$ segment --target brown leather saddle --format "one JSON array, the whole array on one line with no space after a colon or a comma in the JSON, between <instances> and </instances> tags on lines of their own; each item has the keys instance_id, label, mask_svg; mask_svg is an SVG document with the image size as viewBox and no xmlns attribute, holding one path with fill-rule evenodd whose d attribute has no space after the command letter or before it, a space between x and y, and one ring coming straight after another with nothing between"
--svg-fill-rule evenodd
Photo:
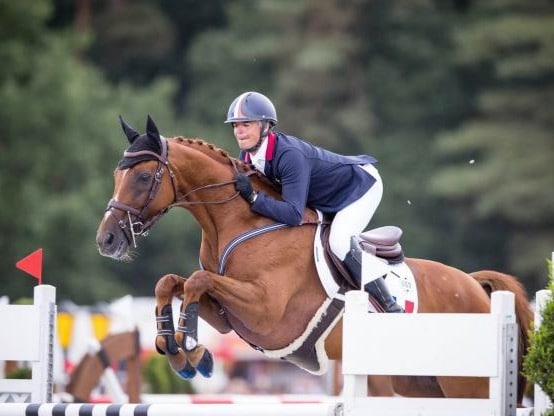
<instances>
[{"instance_id":1,"label":"brown leather saddle","mask_svg":"<svg viewBox=\"0 0 554 416\"><path fill-rule=\"evenodd\" d=\"M371 254L384 260L390 264L396 264L400 263L404 260L404 256L400 242L402 231L399 227L393 226L383 226L378 228L372 229L351 237L351 250L355 258L361 263L362 252L366 252ZM325 249L325 257L332 273L334 279L341 289L350 290L360 290L360 284L354 280L347 269L339 258L330 250L329 239L330 225L325 225L321 234L322 243Z\"/></svg>"}]
</instances>

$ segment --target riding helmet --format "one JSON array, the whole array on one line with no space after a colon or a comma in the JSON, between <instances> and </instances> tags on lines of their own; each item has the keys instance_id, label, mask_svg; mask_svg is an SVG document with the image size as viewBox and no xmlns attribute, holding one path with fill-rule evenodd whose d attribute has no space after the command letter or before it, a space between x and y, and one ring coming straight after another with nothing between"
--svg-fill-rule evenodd
<instances>
[{"instance_id":1,"label":"riding helmet","mask_svg":"<svg viewBox=\"0 0 554 416\"><path fill-rule=\"evenodd\" d=\"M229 108L227 118L225 123L242 122L248 121L267 120L273 125L277 124L277 117L275 108L272 102L263 94L256 92L245 92L233 100Z\"/></svg>"}]
</instances>

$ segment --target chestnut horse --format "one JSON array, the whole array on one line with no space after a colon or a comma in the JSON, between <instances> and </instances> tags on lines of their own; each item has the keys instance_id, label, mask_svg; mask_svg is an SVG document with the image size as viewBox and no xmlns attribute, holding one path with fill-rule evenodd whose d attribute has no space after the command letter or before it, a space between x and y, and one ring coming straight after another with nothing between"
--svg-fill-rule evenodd
<instances>
[{"instance_id":1,"label":"chestnut horse","mask_svg":"<svg viewBox=\"0 0 554 416\"><path fill-rule=\"evenodd\" d=\"M282 227L245 239L228 250L229 244L249 231L271 228L274 222L251 211L247 202L240 198L234 187L234 177L237 171L250 175L253 187L275 198L281 197L264 177L225 152L201 140L178 137L166 139L160 135L152 119L148 117L146 134L140 135L121 119L122 126L130 144L114 173L115 186L112 198L97 231L96 241L101 254L119 260L129 258L130 245L136 246L136 237L143 235L168 209L178 206L186 208L200 224L202 231L200 254L201 268L186 278L171 274L163 276L156 285L156 316L158 331L155 344L159 352L166 355L174 371L184 378L193 377L197 371L207 377L212 373L212 354L198 341L197 318L201 317L222 334L233 330L248 343L265 352L298 348L298 339L305 338L309 328L317 324L315 317L328 298L317 275L313 254L316 217L314 212L307 209L304 226ZM521 331L520 360L527 347L527 336L531 315L525 291L515 278L492 271L478 272L472 275L434 261L406 257L406 263L414 275L418 292L420 313L488 313L490 306L489 291L508 290L515 293L517 316ZM367 378L371 394L434 397L488 397L488 380L481 378L427 377L391 377L374 376ZM342 345L342 322L340 313L323 334L325 358L340 360ZM175 330L170 302L175 295L182 298L182 306ZM520 403L525 380L520 376ZM387 336L383 334L366 334L366 336Z\"/></svg>"}]
</instances>

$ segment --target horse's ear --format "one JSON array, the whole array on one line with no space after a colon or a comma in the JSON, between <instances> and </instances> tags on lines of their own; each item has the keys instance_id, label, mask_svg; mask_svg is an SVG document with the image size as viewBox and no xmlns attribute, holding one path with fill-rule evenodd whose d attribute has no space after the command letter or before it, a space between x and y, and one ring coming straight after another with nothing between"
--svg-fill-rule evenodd
<instances>
[{"instance_id":1,"label":"horse's ear","mask_svg":"<svg viewBox=\"0 0 554 416\"><path fill-rule=\"evenodd\" d=\"M160 150L161 148L161 140L159 132L157 126L149 114L147 118L147 122L146 131L148 136L153 139L160 145Z\"/></svg>"},{"instance_id":2,"label":"horse's ear","mask_svg":"<svg viewBox=\"0 0 554 416\"><path fill-rule=\"evenodd\" d=\"M137 137L139 137L139 133L137 132L130 126L124 121L121 115L119 115L120 122L123 130L130 143L132 144Z\"/></svg>"}]
</instances>

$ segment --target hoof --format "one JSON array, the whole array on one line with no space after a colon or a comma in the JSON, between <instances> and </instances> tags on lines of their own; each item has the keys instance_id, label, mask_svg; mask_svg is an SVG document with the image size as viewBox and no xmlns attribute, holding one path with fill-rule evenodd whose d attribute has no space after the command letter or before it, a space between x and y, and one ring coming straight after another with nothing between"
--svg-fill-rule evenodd
<instances>
[{"instance_id":1,"label":"hoof","mask_svg":"<svg viewBox=\"0 0 554 416\"><path fill-rule=\"evenodd\" d=\"M214 365L213 357L210 351L206 349L203 354L197 366L197 369L200 374L205 377L211 377L213 373L213 363Z\"/></svg>"},{"instance_id":2,"label":"hoof","mask_svg":"<svg viewBox=\"0 0 554 416\"><path fill-rule=\"evenodd\" d=\"M194 378L197 372L195 368L187 361L185 365L182 369L179 370L173 369L176 374L182 379L187 380Z\"/></svg>"},{"instance_id":3,"label":"hoof","mask_svg":"<svg viewBox=\"0 0 554 416\"><path fill-rule=\"evenodd\" d=\"M177 355L167 355L167 358L172 369L180 378L187 380L193 378L196 374L197 371L187 358L186 354L180 349Z\"/></svg>"}]
</instances>

